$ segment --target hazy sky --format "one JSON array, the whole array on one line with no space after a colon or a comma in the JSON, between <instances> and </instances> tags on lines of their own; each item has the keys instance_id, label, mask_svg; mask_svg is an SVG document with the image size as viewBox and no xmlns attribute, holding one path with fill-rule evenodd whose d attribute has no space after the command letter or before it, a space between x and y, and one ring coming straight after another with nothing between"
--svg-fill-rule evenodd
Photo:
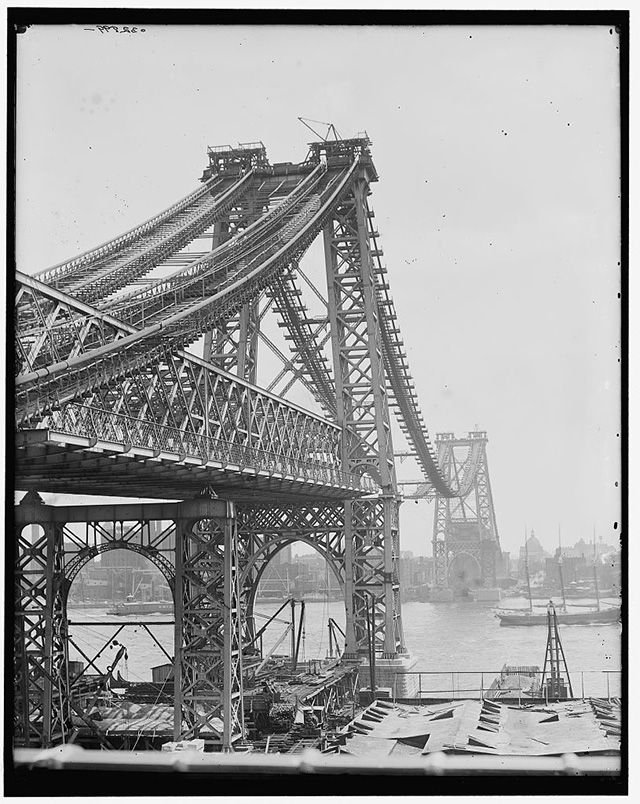
<instances>
[{"instance_id":1,"label":"hazy sky","mask_svg":"<svg viewBox=\"0 0 640 804\"><path fill-rule=\"evenodd\" d=\"M18 39L18 268L31 274L110 238L166 207L195 187L206 163L206 145L263 140L271 161L301 161L312 134L295 119L300 115L334 123L343 137L367 129L380 179L371 196L400 323L424 417L431 433L450 430L461 436L477 425L489 432L488 458L502 549L518 551L525 522L551 550L561 524L563 545L595 534L612 543L619 514L619 275L619 178L618 37L606 27L149 27L141 34L103 34L73 26L35 27ZM406 501L401 508L401 548L431 554L432 506ZM316 245L305 264L312 275L322 277L322 254ZM407 461L399 469L400 478L418 477L418 470Z\"/></svg>"}]
</instances>

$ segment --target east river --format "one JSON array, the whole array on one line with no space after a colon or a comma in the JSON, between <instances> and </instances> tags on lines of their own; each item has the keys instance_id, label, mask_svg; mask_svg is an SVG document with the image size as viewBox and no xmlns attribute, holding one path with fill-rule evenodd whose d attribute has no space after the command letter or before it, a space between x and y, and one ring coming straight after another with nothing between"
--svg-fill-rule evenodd
<instances>
[{"instance_id":1,"label":"east river","mask_svg":"<svg viewBox=\"0 0 640 804\"><path fill-rule=\"evenodd\" d=\"M416 662L411 671L422 671L421 685L424 690L454 688L459 691L487 686L505 664L544 666L547 626L521 627L502 627L494 614L494 605L462 601L449 603L407 602L401 607L406 647ZM559 625L560 635L575 694L602 696L620 694L621 624L593 625ZM128 658L120 662L118 669L124 678L133 681L151 681L151 668L169 661L142 625L146 624L168 655L173 655L174 625L158 623L172 618L169 614L128 616L137 624L126 626L114 639L126 646ZM85 661L78 648L92 659L121 625L122 617L106 614L107 609L70 608L68 612L70 636L76 645L70 644L69 658ZM308 601L306 605L305 624L299 657L300 664L326 656L329 645L327 621L330 616L344 629L344 605L339 601ZM264 633L263 650L265 654L284 633L290 618L290 610L287 606ZM95 663L102 672L112 663L118 646L107 647ZM256 612L272 615L282 603L260 600ZM503 608L526 608L526 600L508 599L498 604ZM277 648L277 654L288 654L291 638L287 634ZM92 621L109 621L110 625L82 625ZM259 618L258 627L265 621Z\"/></svg>"}]
</instances>

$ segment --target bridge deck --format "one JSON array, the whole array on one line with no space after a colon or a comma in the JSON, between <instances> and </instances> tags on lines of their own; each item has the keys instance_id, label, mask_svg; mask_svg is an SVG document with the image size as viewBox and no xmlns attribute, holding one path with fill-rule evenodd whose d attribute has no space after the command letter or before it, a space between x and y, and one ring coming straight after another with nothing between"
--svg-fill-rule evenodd
<instances>
[{"instance_id":1,"label":"bridge deck","mask_svg":"<svg viewBox=\"0 0 640 804\"><path fill-rule=\"evenodd\" d=\"M16 488L24 490L32 489L44 492L126 496L157 499L187 499L198 495L204 486L211 486L221 498L238 501L277 499L331 498L340 499L359 496L374 489L363 486L352 476L327 471L324 467L303 463L281 463L267 459L242 463L242 453L228 456L220 453L219 460L206 459L200 456L152 449L41 429L16 433Z\"/></svg>"}]
</instances>

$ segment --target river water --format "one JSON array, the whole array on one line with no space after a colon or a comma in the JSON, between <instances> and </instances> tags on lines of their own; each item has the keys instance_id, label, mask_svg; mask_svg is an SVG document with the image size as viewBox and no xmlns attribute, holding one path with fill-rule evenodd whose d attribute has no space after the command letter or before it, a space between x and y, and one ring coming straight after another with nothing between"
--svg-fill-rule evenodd
<instances>
[{"instance_id":1,"label":"river water","mask_svg":"<svg viewBox=\"0 0 640 804\"><path fill-rule=\"evenodd\" d=\"M406 646L416 663L412 669L426 674L420 679L422 690L453 688L459 690L485 688L504 664L543 666L547 635L546 626L522 627L503 627L495 616L493 605L462 601L448 603L407 602L401 607ZM600 696L620 694L621 624L560 626L560 635L575 694ZM126 646L128 658L117 666L123 677L133 681L151 681L151 667L167 663L167 658L141 624L146 625L169 655L173 655L174 625L156 623L172 619L168 614L128 616L136 625L126 626L114 639ZM106 613L106 609L70 608L68 612L71 639L70 658L86 661L79 649L92 658L116 632L123 619ZM330 616L344 629L344 606L340 601L310 602L306 603L304 636L299 657L301 663L313 658L325 658L329 644L327 621ZM265 654L283 634L290 619L288 606L269 627L262 638ZM113 660L118 646L108 647L94 663L102 672ZM261 600L256 611L271 616L282 603ZM524 599L508 599L499 603L502 608L526 608ZM287 635L276 650L278 654L288 654L291 638ZM110 625L82 624L107 620Z\"/></svg>"}]
</instances>

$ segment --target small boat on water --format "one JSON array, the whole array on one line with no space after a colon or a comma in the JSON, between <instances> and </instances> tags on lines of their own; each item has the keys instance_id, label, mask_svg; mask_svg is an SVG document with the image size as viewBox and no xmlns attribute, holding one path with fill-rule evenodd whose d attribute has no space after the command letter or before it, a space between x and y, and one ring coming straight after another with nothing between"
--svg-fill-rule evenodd
<instances>
[{"instance_id":1,"label":"small boat on water","mask_svg":"<svg viewBox=\"0 0 640 804\"><path fill-rule=\"evenodd\" d=\"M107 615L125 616L132 615L162 613L174 615L174 604L170 601L137 601L130 595L125 602L116 604L114 608L107 611Z\"/></svg>"},{"instance_id":2,"label":"small boat on water","mask_svg":"<svg viewBox=\"0 0 640 804\"><path fill-rule=\"evenodd\" d=\"M613 606L607 609L573 612L560 612L556 614L558 623L567 625L607 623L614 623L620 621L620 606ZM496 616L500 621L501 626L534 626L547 624L547 615L524 610L520 612L511 611L507 612L496 612Z\"/></svg>"}]
</instances>

